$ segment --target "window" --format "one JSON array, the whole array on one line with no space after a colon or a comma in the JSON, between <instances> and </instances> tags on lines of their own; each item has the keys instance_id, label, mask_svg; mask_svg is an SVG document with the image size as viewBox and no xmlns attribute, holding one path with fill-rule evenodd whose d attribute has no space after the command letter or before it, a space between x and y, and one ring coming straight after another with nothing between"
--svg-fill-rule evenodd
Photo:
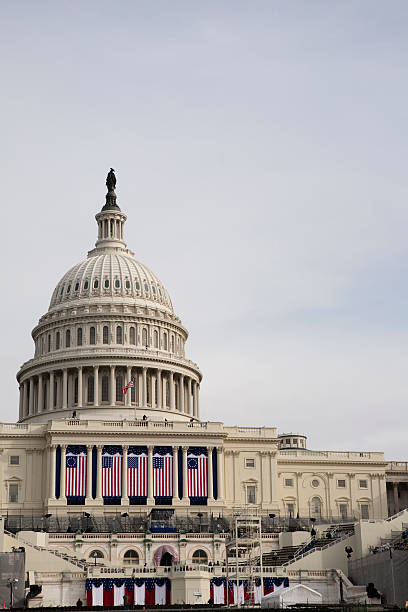
<instances>
[{"instance_id":1,"label":"window","mask_svg":"<svg viewBox=\"0 0 408 612\"><path fill-rule=\"evenodd\" d=\"M123 335L122 328L121 326L117 326L116 331L116 343L118 344L122 344L123 342Z\"/></svg>"},{"instance_id":2,"label":"window","mask_svg":"<svg viewBox=\"0 0 408 612\"><path fill-rule=\"evenodd\" d=\"M135 283L136 289L138 292L140 289L140 284L137 280Z\"/></svg>"},{"instance_id":3,"label":"window","mask_svg":"<svg viewBox=\"0 0 408 612\"><path fill-rule=\"evenodd\" d=\"M18 485L16 484L9 484L9 502L16 503L18 502Z\"/></svg>"},{"instance_id":4,"label":"window","mask_svg":"<svg viewBox=\"0 0 408 612\"><path fill-rule=\"evenodd\" d=\"M311 517L318 518L322 517L321 516L321 501L319 497L313 497L311 501Z\"/></svg>"},{"instance_id":5,"label":"window","mask_svg":"<svg viewBox=\"0 0 408 612\"><path fill-rule=\"evenodd\" d=\"M105 402L109 401L109 378L107 375L103 375L101 383L102 383L102 401L106 401Z\"/></svg>"},{"instance_id":6,"label":"window","mask_svg":"<svg viewBox=\"0 0 408 612\"><path fill-rule=\"evenodd\" d=\"M77 376L74 380L74 404L78 404L78 379Z\"/></svg>"},{"instance_id":7,"label":"window","mask_svg":"<svg viewBox=\"0 0 408 612\"><path fill-rule=\"evenodd\" d=\"M117 278L115 281L115 287L116 289L120 288L120 282Z\"/></svg>"},{"instance_id":8,"label":"window","mask_svg":"<svg viewBox=\"0 0 408 612\"><path fill-rule=\"evenodd\" d=\"M163 349L166 350L167 350L168 346L167 335L166 331L163 335Z\"/></svg>"},{"instance_id":9,"label":"window","mask_svg":"<svg viewBox=\"0 0 408 612\"><path fill-rule=\"evenodd\" d=\"M246 458L245 461L245 467L250 468L254 468L255 466L255 459L253 458Z\"/></svg>"},{"instance_id":10,"label":"window","mask_svg":"<svg viewBox=\"0 0 408 612\"><path fill-rule=\"evenodd\" d=\"M247 503L250 504L255 504L256 502L256 487L253 485L248 485L247 488Z\"/></svg>"},{"instance_id":11,"label":"window","mask_svg":"<svg viewBox=\"0 0 408 612\"><path fill-rule=\"evenodd\" d=\"M94 401L94 378L93 376L89 376L88 379L88 388L87 399L88 403L93 403Z\"/></svg>"},{"instance_id":12,"label":"window","mask_svg":"<svg viewBox=\"0 0 408 612\"><path fill-rule=\"evenodd\" d=\"M360 508L361 516L362 519L369 519L369 505L367 504L361 504Z\"/></svg>"},{"instance_id":13,"label":"window","mask_svg":"<svg viewBox=\"0 0 408 612\"><path fill-rule=\"evenodd\" d=\"M119 402L120 402L124 400L124 397L122 393L123 387L123 377L121 376L117 376L116 379L116 401Z\"/></svg>"},{"instance_id":14,"label":"window","mask_svg":"<svg viewBox=\"0 0 408 612\"><path fill-rule=\"evenodd\" d=\"M19 456L13 455L11 455L10 458L10 465L19 465L20 463L19 458L20 460Z\"/></svg>"},{"instance_id":15,"label":"window","mask_svg":"<svg viewBox=\"0 0 408 612\"><path fill-rule=\"evenodd\" d=\"M345 488L346 486L346 481L343 479L339 479L341 480L337 480L337 487L340 488Z\"/></svg>"},{"instance_id":16,"label":"window","mask_svg":"<svg viewBox=\"0 0 408 612\"><path fill-rule=\"evenodd\" d=\"M158 331L156 330L154 330L154 335L153 333L154 341L154 348L158 348Z\"/></svg>"},{"instance_id":17,"label":"window","mask_svg":"<svg viewBox=\"0 0 408 612\"><path fill-rule=\"evenodd\" d=\"M90 327L90 331L89 335L90 339L90 343L91 345L95 345L96 343L96 331L94 326Z\"/></svg>"},{"instance_id":18,"label":"window","mask_svg":"<svg viewBox=\"0 0 408 612\"><path fill-rule=\"evenodd\" d=\"M99 285L99 283L98 279L95 279L94 282L93 286L95 290L96 289L97 289Z\"/></svg>"},{"instance_id":19,"label":"window","mask_svg":"<svg viewBox=\"0 0 408 612\"><path fill-rule=\"evenodd\" d=\"M65 342L66 348L68 348L70 347L71 339L71 334L70 330L66 330L66 335Z\"/></svg>"},{"instance_id":20,"label":"window","mask_svg":"<svg viewBox=\"0 0 408 612\"><path fill-rule=\"evenodd\" d=\"M294 486L293 485L293 479L285 479L285 486L290 487Z\"/></svg>"},{"instance_id":21,"label":"window","mask_svg":"<svg viewBox=\"0 0 408 612\"><path fill-rule=\"evenodd\" d=\"M138 553L134 550L129 550L125 552L123 559L123 564L128 565L135 565L139 564L139 557Z\"/></svg>"},{"instance_id":22,"label":"window","mask_svg":"<svg viewBox=\"0 0 408 612\"><path fill-rule=\"evenodd\" d=\"M290 445L290 439L286 439L285 442L286 444Z\"/></svg>"},{"instance_id":23,"label":"window","mask_svg":"<svg viewBox=\"0 0 408 612\"><path fill-rule=\"evenodd\" d=\"M145 328L143 328L142 333L142 343L144 347L147 347L148 345L148 338L147 329Z\"/></svg>"},{"instance_id":24,"label":"window","mask_svg":"<svg viewBox=\"0 0 408 612\"><path fill-rule=\"evenodd\" d=\"M52 335L48 334L48 352L52 351L51 350L51 336Z\"/></svg>"},{"instance_id":25,"label":"window","mask_svg":"<svg viewBox=\"0 0 408 612\"><path fill-rule=\"evenodd\" d=\"M174 336L171 336L171 352L174 353Z\"/></svg>"},{"instance_id":26,"label":"window","mask_svg":"<svg viewBox=\"0 0 408 612\"><path fill-rule=\"evenodd\" d=\"M315 479L313 479L311 483L313 485L311 486L315 488L319 486L319 480Z\"/></svg>"},{"instance_id":27,"label":"window","mask_svg":"<svg viewBox=\"0 0 408 612\"><path fill-rule=\"evenodd\" d=\"M70 293L71 287L71 285L68 285L67 289L67 293Z\"/></svg>"},{"instance_id":28,"label":"window","mask_svg":"<svg viewBox=\"0 0 408 612\"><path fill-rule=\"evenodd\" d=\"M293 445L297 445L296 446L298 445L298 440L297 439L293 439L292 441Z\"/></svg>"},{"instance_id":29,"label":"window","mask_svg":"<svg viewBox=\"0 0 408 612\"><path fill-rule=\"evenodd\" d=\"M78 328L77 331L77 346L82 346L83 340L83 333L82 328Z\"/></svg>"},{"instance_id":30,"label":"window","mask_svg":"<svg viewBox=\"0 0 408 612\"><path fill-rule=\"evenodd\" d=\"M109 328L108 326L104 326L103 329L103 344L108 344L109 342Z\"/></svg>"},{"instance_id":31,"label":"window","mask_svg":"<svg viewBox=\"0 0 408 612\"><path fill-rule=\"evenodd\" d=\"M90 552L89 557L91 559L102 559L104 558L104 554L100 551L98 550L94 550Z\"/></svg>"},{"instance_id":32,"label":"window","mask_svg":"<svg viewBox=\"0 0 408 612\"><path fill-rule=\"evenodd\" d=\"M204 550L200 549L195 551L194 552L192 556L192 563L195 564L207 564L208 560L208 556Z\"/></svg>"},{"instance_id":33,"label":"window","mask_svg":"<svg viewBox=\"0 0 408 612\"><path fill-rule=\"evenodd\" d=\"M104 287L107 288L109 288L109 279L105 279L104 283Z\"/></svg>"},{"instance_id":34,"label":"window","mask_svg":"<svg viewBox=\"0 0 408 612\"><path fill-rule=\"evenodd\" d=\"M367 480L359 480L359 487L365 489L367 489L368 488L367 484Z\"/></svg>"},{"instance_id":35,"label":"window","mask_svg":"<svg viewBox=\"0 0 408 612\"><path fill-rule=\"evenodd\" d=\"M300 444L303 448L304 446L304 440L302 439L300 439Z\"/></svg>"},{"instance_id":36,"label":"window","mask_svg":"<svg viewBox=\"0 0 408 612\"><path fill-rule=\"evenodd\" d=\"M130 289L130 281L128 280L126 280L126 285L125 283L126 289Z\"/></svg>"},{"instance_id":37,"label":"window","mask_svg":"<svg viewBox=\"0 0 408 612\"><path fill-rule=\"evenodd\" d=\"M78 281L75 285L75 291L78 291L80 286L79 282Z\"/></svg>"},{"instance_id":38,"label":"window","mask_svg":"<svg viewBox=\"0 0 408 612\"><path fill-rule=\"evenodd\" d=\"M347 517L348 511L348 507L347 503L340 503L339 506L339 511L341 519L346 519Z\"/></svg>"},{"instance_id":39,"label":"window","mask_svg":"<svg viewBox=\"0 0 408 612\"><path fill-rule=\"evenodd\" d=\"M136 377L134 381L134 385L131 389L131 402L135 402L136 400ZM157 394L156 392L156 396L157 398Z\"/></svg>"},{"instance_id":40,"label":"window","mask_svg":"<svg viewBox=\"0 0 408 612\"><path fill-rule=\"evenodd\" d=\"M287 513L289 517L293 517L294 515L294 503L287 503L286 505Z\"/></svg>"},{"instance_id":41,"label":"window","mask_svg":"<svg viewBox=\"0 0 408 612\"><path fill-rule=\"evenodd\" d=\"M54 380L54 385L53 402L53 407L56 408L57 404L57 399L58 387L57 380Z\"/></svg>"},{"instance_id":42,"label":"window","mask_svg":"<svg viewBox=\"0 0 408 612\"><path fill-rule=\"evenodd\" d=\"M56 349L57 351L60 347L60 334L59 330L56 334Z\"/></svg>"},{"instance_id":43,"label":"window","mask_svg":"<svg viewBox=\"0 0 408 612\"><path fill-rule=\"evenodd\" d=\"M130 327L130 344L136 345L136 334L135 327L131 326L133 327Z\"/></svg>"},{"instance_id":44,"label":"window","mask_svg":"<svg viewBox=\"0 0 408 612\"><path fill-rule=\"evenodd\" d=\"M84 284L84 290L87 290L89 286L89 282L87 279Z\"/></svg>"}]
</instances>

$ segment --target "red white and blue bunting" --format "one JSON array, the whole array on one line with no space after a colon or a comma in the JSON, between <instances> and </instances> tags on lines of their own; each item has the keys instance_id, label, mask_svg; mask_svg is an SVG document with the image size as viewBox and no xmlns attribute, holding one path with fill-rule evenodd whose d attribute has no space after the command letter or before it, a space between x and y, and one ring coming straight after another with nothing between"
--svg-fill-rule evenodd
<instances>
[{"instance_id":1,"label":"red white and blue bunting","mask_svg":"<svg viewBox=\"0 0 408 612\"><path fill-rule=\"evenodd\" d=\"M289 586L289 578L277 578L263 578L263 592L262 594L261 582L260 578L256 578L254 582L253 603L257 605L261 603L262 596L280 590ZM231 605L250 603L251 597L249 581L247 580L238 581L234 580L228 580L228 603ZM214 604L223 605L227 604L227 581L225 577L211 579L210 584L210 595Z\"/></svg>"},{"instance_id":2,"label":"red white and blue bunting","mask_svg":"<svg viewBox=\"0 0 408 612\"><path fill-rule=\"evenodd\" d=\"M171 584L169 578L109 578L97 579L86 579L86 594L87 606L100 606L161 605L170 605Z\"/></svg>"}]
</instances>

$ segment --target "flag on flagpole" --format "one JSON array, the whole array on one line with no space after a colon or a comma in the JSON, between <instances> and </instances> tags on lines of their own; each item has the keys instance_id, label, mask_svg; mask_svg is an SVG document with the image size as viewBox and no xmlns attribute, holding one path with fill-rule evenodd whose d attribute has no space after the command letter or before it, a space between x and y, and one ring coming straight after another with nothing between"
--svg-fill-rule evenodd
<instances>
[{"instance_id":1,"label":"flag on flagpole","mask_svg":"<svg viewBox=\"0 0 408 612\"><path fill-rule=\"evenodd\" d=\"M128 384L122 389L122 395L125 395L128 390L134 388L135 384L134 383L134 378L132 377Z\"/></svg>"}]
</instances>

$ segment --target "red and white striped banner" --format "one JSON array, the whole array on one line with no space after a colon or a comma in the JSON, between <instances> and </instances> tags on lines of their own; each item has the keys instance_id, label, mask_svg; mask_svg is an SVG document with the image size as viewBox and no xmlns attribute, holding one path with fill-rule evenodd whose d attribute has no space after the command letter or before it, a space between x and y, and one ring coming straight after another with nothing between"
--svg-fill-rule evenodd
<instances>
[{"instance_id":1,"label":"red and white striped banner","mask_svg":"<svg viewBox=\"0 0 408 612\"><path fill-rule=\"evenodd\" d=\"M86 452L78 454L68 453L66 454L65 477L65 497L80 497L86 495L87 458Z\"/></svg>"},{"instance_id":2,"label":"red and white striped banner","mask_svg":"<svg viewBox=\"0 0 408 612\"><path fill-rule=\"evenodd\" d=\"M102 457L102 497L120 497L122 492L121 479L122 481L122 455L118 454L113 455L103 454Z\"/></svg>"},{"instance_id":3,"label":"red and white striped banner","mask_svg":"<svg viewBox=\"0 0 408 612\"><path fill-rule=\"evenodd\" d=\"M153 493L154 497L171 497L173 494L172 472L173 458L170 453L165 455L153 454Z\"/></svg>"},{"instance_id":4,"label":"red and white striped banner","mask_svg":"<svg viewBox=\"0 0 408 612\"><path fill-rule=\"evenodd\" d=\"M208 497L208 457L204 454L196 455L192 454L188 454L187 459L188 497Z\"/></svg>"},{"instance_id":5,"label":"red and white striped banner","mask_svg":"<svg viewBox=\"0 0 408 612\"><path fill-rule=\"evenodd\" d=\"M147 496L147 455L144 453L139 455L128 455L127 466L127 478L128 496L133 497L142 497Z\"/></svg>"}]
</instances>

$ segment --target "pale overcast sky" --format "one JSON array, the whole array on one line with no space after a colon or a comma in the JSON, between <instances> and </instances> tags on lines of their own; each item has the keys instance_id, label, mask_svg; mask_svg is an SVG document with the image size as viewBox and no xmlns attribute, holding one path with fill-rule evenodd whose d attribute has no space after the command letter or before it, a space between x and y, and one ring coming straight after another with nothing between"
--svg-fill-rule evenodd
<instances>
[{"instance_id":1,"label":"pale overcast sky","mask_svg":"<svg viewBox=\"0 0 408 612\"><path fill-rule=\"evenodd\" d=\"M308 434L310 448L345 450L384 450L388 459L407 459L407 343L408 102L407 97L408 5L406 1L313 0L181 1L6 1L2 2L2 30L0 40L1 83L2 253L3 262L1 379L2 393L0 419L12 421L19 415L15 371L34 354L30 331L48 307L53 288L67 269L84 258L96 239L95 215L104 203L106 173L111 165L117 170L119 206L128 214L126 238L137 259L149 266L167 286L177 313L190 332L186 353L202 368L201 417L241 425L267 425Z\"/></svg>"}]
</instances>

